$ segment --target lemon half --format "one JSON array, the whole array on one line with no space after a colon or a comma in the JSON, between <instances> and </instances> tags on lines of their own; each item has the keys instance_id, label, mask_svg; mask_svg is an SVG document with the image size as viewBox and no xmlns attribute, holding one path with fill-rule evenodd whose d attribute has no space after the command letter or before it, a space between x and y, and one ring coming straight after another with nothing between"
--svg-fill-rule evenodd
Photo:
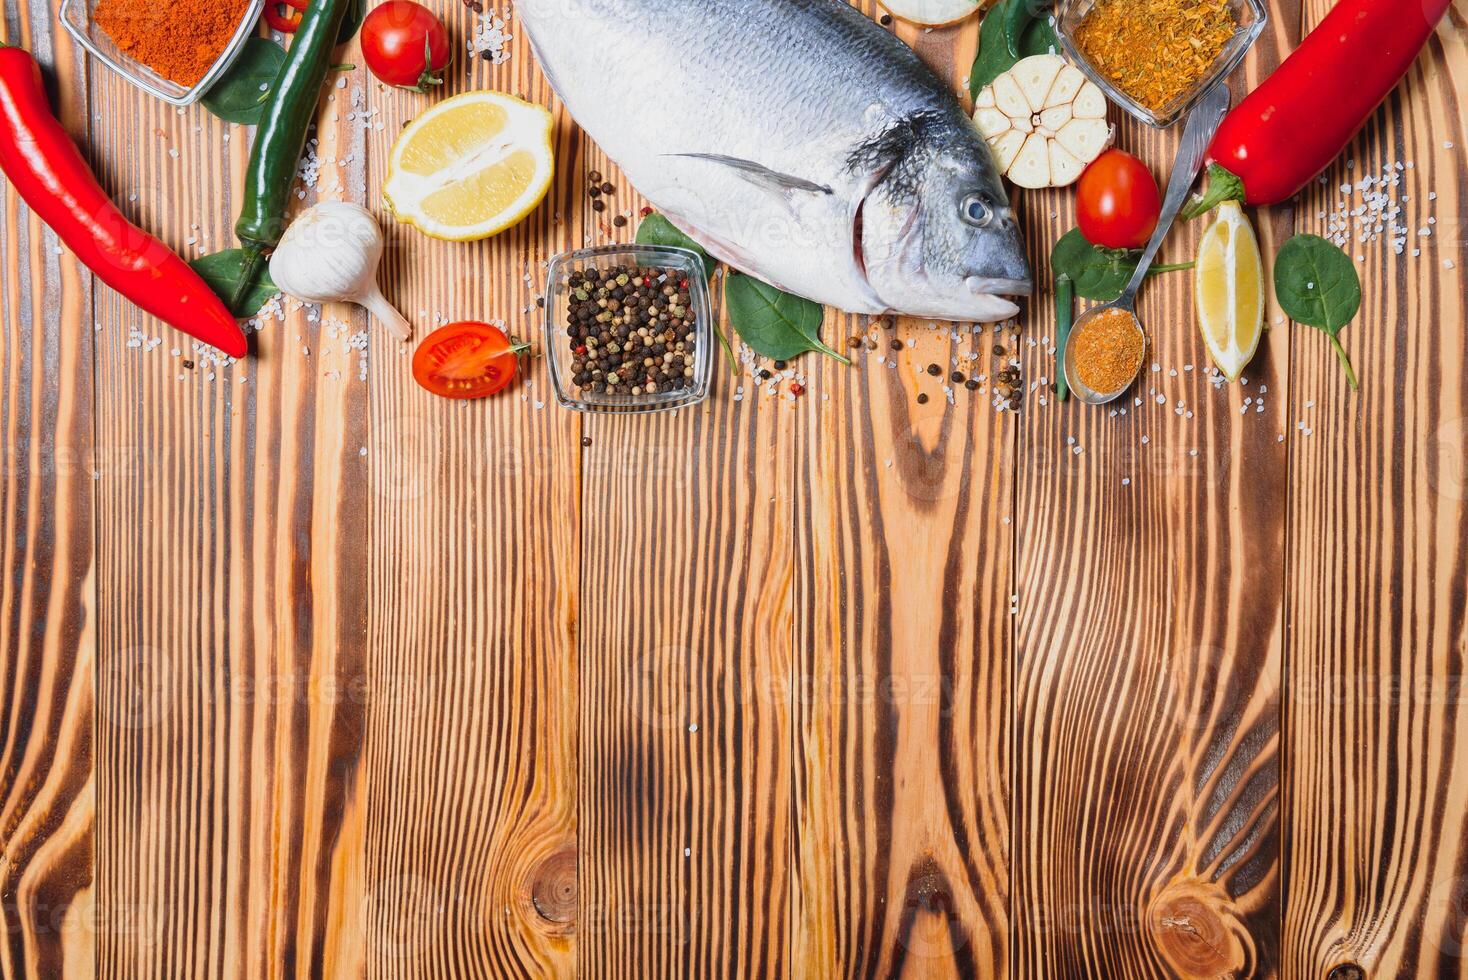
<instances>
[{"instance_id":1,"label":"lemon half","mask_svg":"<svg viewBox=\"0 0 1468 980\"><path fill-rule=\"evenodd\" d=\"M1257 351L1262 334L1265 303L1262 259L1255 234L1237 201L1220 205L1216 221L1203 234L1195 273L1195 296L1201 330L1212 360L1229 382L1236 382Z\"/></svg>"},{"instance_id":2,"label":"lemon half","mask_svg":"<svg viewBox=\"0 0 1468 980\"><path fill-rule=\"evenodd\" d=\"M399 221L413 225L431 237L457 242L487 238L517 224L539 205L550 188L555 169L552 142L553 118L546 109L501 93L484 91L462 94L436 105L409 125L393 144L383 194Z\"/></svg>"}]
</instances>

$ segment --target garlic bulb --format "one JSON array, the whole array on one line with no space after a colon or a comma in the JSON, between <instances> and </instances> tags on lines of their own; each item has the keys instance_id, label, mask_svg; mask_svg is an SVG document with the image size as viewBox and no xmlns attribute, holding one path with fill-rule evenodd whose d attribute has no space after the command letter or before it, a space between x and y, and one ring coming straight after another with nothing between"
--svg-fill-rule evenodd
<instances>
[{"instance_id":1,"label":"garlic bulb","mask_svg":"<svg viewBox=\"0 0 1468 980\"><path fill-rule=\"evenodd\" d=\"M411 326L383 296L377 282L377 271L384 243L382 233L374 216L361 206L347 202L322 202L300 214L288 227L270 260L271 277L280 290L308 303L349 302L365 307L400 340L409 338Z\"/></svg>"},{"instance_id":2,"label":"garlic bulb","mask_svg":"<svg viewBox=\"0 0 1468 980\"><path fill-rule=\"evenodd\" d=\"M982 91L976 101L975 122L993 150L998 165L1015 185L1026 188L1063 187L1075 182L1084 170L1109 144L1113 133L1106 119L1106 101L1101 89L1058 55L1043 54L1024 58Z\"/></svg>"}]
</instances>

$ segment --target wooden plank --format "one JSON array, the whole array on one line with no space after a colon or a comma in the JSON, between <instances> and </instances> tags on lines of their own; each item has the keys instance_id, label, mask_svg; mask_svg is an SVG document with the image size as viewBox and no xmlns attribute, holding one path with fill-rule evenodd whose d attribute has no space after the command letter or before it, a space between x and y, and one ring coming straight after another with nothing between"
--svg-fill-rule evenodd
<instances>
[{"instance_id":1,"label":"wooden plank","mask_svg":"<svg viewBox=\"0 0 1468 980\"><path fill-rule=\"evenodd\" d=\"M1013 351L1013 333L902 319L895 325L832 315L826 326L829 341L849 350L849 335L875 339L875 350L856 352L854 369L827 360L800 366L814 375L795 443L797 718L794 976L1005 976L1009 969L1008 821L1009 597L1012 591L1013 482L1016 416L995 411L989 393L956 388L952 405L944 395L952 369L991 377L1000 367L995 340ZM929 64L959 87L972 60L975 40L972 26L931 32L899 28Z\"/></svg>"},{"instance_id":2,"label":"wooden plank","mask_svg":"<svg viewBox=\"0 0 1468 980\"><path fill-rule=\"evenodd\" d=\"M1285 540L1288 332L1269 332L1242 386L1210 384L1210 363L1195 324L1191 273L1152 281L1144 291L1138 312L1151 332L1152 349L1138 389L1108 410L1070 402L1026 413L1020 442L1013 833L1016 973L1129 977L1272 976L1279 969L1278 866L1279 695L1284 628L1279 560ZM1234 97L1256 84L1288 50L1297 15L1287 3L1275 3L1269 31L1250 55ZM1073 224L1073 194L1046 194L1033 202L1026 222L1033 243L1047 246ZM1179 133L1157 134L1129 121L1119 126L1118 144L1149 161L1164 187ZM1026 375L1055 377L1053 310L1032 310ZM1176 228L1163 251L1167 261L1194 256L1202 222ZM1256 222L1266 253L1289 233L1290 212L1276 209Z\"/></svg>"},{"instance_id":3,"label":"wooden plank","mask_svg":"<svg viewBox=\"0 0 1468 980\"><path fill-rule=\"evenodd\" d=\"M93 859L96 805L92 715L97 642L93 481L92 302L92 276L25 205L6 180L0 179L0 504L0 568L0 746L0 895L6 940L0 952L0 977L85 976L95 952ZM42 2L7 4L0 19L0 43L18 44L36 55L51 82L57 114L74 138L87 144L86 65Z\"/></svg>"},{"instance_id":4,"label":"wooden plank","mask_svg":"<svg viewBox=\"0 0 1468 980\"><path fill-rule=\"evenodd\" d=\"M98 480L100 567L98 906L101 921L128 923L99 935L98 974L116 977L310 975L340 971L335 958L356 955L333 942L347 902L342 892L359 873L361 699L367 588L367 541L358 531L368 497L359 447L366 445L368 388L347 335L366 326L362 315L343 307L295 311L262 327L245 362L217 365L186 338L150 320L113 295L97 296L98 441L115 459ZM187 256L230 246L249 136L196 107L178 113L102 71L93 77L94 153L125 211ZM361 187L363 165L354 125L328 101L319 122L322 191Z\"/></svg>"},{"instance_id":5,"label":"wooden plank","mask_svg":"<svg viewBox=\"0 0 1468 980\"><path fill-rule=\"evenodd\" d=\"M406 348L374 330L367 514L371 551L367 670L367 730L363 779L367 817L359 829L365 853L357 934L343 940L373 977L540 977L573 975L582 926L577 914L577 731L580 562L579 419L554 405L543 360L533 362L526 385L484 402L450 404L412 382ZM580 241L579 134L559 112L556 149L562 175L549 200L522 225L490 241L469 245L435 242L391 220L379 197L389 149L399 130L429 103L419 96L371 84L368 199L389 232L384 288L415 325L414 344L447 319L501 320L512 334L539 339L535 304L549 256ZM521 37L504 65L475 61L471 76L451 76L444 95L490 87L548 105L551 95ZM471 36L476 16L457 4L449 18L452 37Z\"/></svg>"},{"instance_id":6,"label":"wooden plank","mask_svg":"<svg viewBox=\"0 0 1468 980\"><path fill-rule=\"evenodd\" d=\"M1329 235L1338 210L1359 208L1374 194L1400 209L1404 254L1395 255L1389 234L1363 244L1353 235L1345 247L1357 262L1365 293L1361 313L1341 335L1363 384L1351 393L1323 335L1304 327L1292 327L1295 373L1290 402L1290 441L1288 612L1291 636L1287 709L1287 893L1284 918L1287 977L1320 977L1340 965L1356 965L1373 977L1451 978L1468 976L1468 774L1461 763L1468 746L1462 714L1468 550L1468 421L1468 364L1464 351L1465 132L1461 94L1468 85L1468 50L1461 11L1454 11L1409 74L1334 167L1302 197L1300 230ZM1315 25L1332 5L1314 0L1305 4L1305 22ZM1396 176L1386 187L1339 189L1390 172Z\"/></svg>"},{"instance_id":7,"label":"wooden plank","mask_svg":"<svg viewBox=\"0 0 1468 980\"><path fill-rule=\"evenodd\" d=\"M757 395L747 366L736 380L720 350L708 403L667 416L587 418L582 480L584 577L579 661L582 678L580 789L582 945L578 972L589 977L788 976L790 845L791 497L796 406ZM593 150L584 162L620 188L615 209L635 216L643 204L608 160ZM630 240L628 232L601 225L591 235L597 243Z\"/></svg>"}]
</instances>

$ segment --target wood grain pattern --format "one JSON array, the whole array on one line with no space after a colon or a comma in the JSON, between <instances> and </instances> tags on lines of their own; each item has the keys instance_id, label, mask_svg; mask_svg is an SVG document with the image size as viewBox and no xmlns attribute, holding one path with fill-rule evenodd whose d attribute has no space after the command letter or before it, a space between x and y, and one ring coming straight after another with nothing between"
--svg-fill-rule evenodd
<instances>
[{"instance_id":1,"label":"wood grain pattern","mask_svg":"<svg viewBox=\"0 0 1468 980\"><path fill-rule=\"evenodd\" d=\"M1194 319L1191 275L1154 279L1144 290L1137 311L1152 335L1147 367L1134 394L1099 412L1075 401L1026 414L1020 449L1014 801L1016 973L1156 977L1274 976L1278 969L1279 714L1284 627L1278 557L1285 542L1287 472L1284 446L1288 335L1272 330L1240 386L1217 386ZM1276 4L1272 40L1251 52L1244 78L1255 85L1287 51L1291 11ZM1049 194L1028 215L1031 241L1051 241L1073 223L1066 195ZM1120 127L1117 144L1151 161L1171 159L1178 133L1157 134L1129 121ZM1200 228L1179 226L1169 238L1166 255L1180 262L1195 256ZM1029 372L1054 371L1045 349L1055 321L1047 312L1035 330L1042 338L1027 360ZM1286 213L1259 228L1267 253L1288 230Z\"/></svg>"},{"instance_id":2,"label":"wood grain pattern","mask_svg":"<svg viewBox=\"0 0 1468 980\"><path fill-rule=\"evenodd\" d=\"M1360 393L1349 391L1338 365L1314 330L1295 330L1290 415L1311 432L1290 440L1290 540L1286 595L1292 642L1286 710L1288 895L1284 918L1287 977L1318 977L1342 963L1358 965L1371 977L1438 978L1468 977L1468 775L1463 766L1468 740L1462 712L1468 578L1468 479L1468 412L1463 334L1465 295L1461 274L1468 207L1462 152L1465 130L1461 94L1468 83L1468 41L1462 11L1453 10L1410 73L1334 167L1301 197L1299 228L1325 235L1343 200L1354 210L1375 190L1339 190L1392 169L1400 182L1385 192L1403 208L1404 254L1394 254L1389 237L1347 244L1365 285L1362 312L1342 336L1357 365L1366 365ZM1304 3L1306 26L1319 22L1330 4Z\"/></svg>"},{"instance_id":3,"label":"wood grain pattern","mask_svg":"<svg viewBox=\"0 0 1468 980\"><path fill-rule=\"evenodd\" d=\"M1468 805L1460 686L1468 640L1468 410L1462 337L1464 16L1454 10L1419 64L1338 165L1297 202L1255 215L1266 255L1296 231L1333 232L1349 183L1403 161L1391 194L1414 238L1400 257L1383 240L1351 246L1367 288L1363 312L1344 335L1366 386L1350 394L1321 336L1277 312L1246 387L1214 387L1193 320L1190 275L1154 280L1143 295L1157 369L1115 414L1052 400L1054 315L1045 289L1013 331L829 315L824 331L855 363L803 358L804 398L775 397L720 364L710 402L667 418L585 418L557 409L539 360L517 392L477 405L444 404L412 384L405 347L349 307L297 308L260 325L249 361L218 366L88 277L0 181L0 440L4 440L0 877L7 931L0 976L213 977L1327 977L1468 977ZM551 199L520 227L485 244L438 244L392 222L379 196L388 146L427 101L346 70L325 91L316 133L320 177L301 197L361 200L388 229L383 286L422 335L448 319L481 318L533 336L546 259L567 248L631 237L585 208L589 169L616 183L615 210L634 217L642 201L555 101L522 35L502 65L476 59L431 98L490 87L553 106L559 174ZM31 45L56 79L60 112L125 210L187 256L228 246L250 134L195 109L178 113L91 69L62 38L45 0L5 6L3 37ZM1331 4L1278 0L1239 87L1257 83ZM977 41L974 23L929 32L893 23L929 64L960 88ZM1017 196L1037 272L1073 216L1068 192ZM1126 123L1117 138L1164 174L1176 140ZM1023 376L1020 411L996 411L993 375L1016 358ZM440 4L458 45L494 11ZM1177 231L1165 255L1190 258L1202 227ZM954 368L984 384L948 393Z\"/></svg>"},{"instance_id":4,"label":"wood grain pattern","mask_svg":"<svg viewBox=\"0 0 1468 980\"><path fill-rule=\"evenodd\" d=\"M6 940L0 952L0 977L85 976L94 957L94 863L96 798L93 713L97 649L96 540L93 531L93 310L91 277L4 181L0 181L0 482L0 660L0 903ZM46 3L7 3L0 24L0 43L23 44L42 55L56 84L58 117L77 139L87 137L87 65L50 17Z\"/></svg>"}]
</instances>

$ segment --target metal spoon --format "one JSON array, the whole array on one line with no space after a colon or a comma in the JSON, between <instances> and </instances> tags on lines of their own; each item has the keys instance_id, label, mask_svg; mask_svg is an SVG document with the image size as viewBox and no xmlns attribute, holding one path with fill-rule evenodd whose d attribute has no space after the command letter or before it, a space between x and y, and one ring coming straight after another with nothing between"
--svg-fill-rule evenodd
<instances>
[{"instance_id":1,"label":"metal spoon","mask_svg":"<svg viewBox=\"0 0 1468 980\"><path fill-rule=\"evenodd\" d=\"M1157 227L1140 260L1132 278L1117 300L1086 312L1073 324L1066 343L1064 370L1069 387L1084 402L1097 405L1111 402L1126 392L1136 380L1136 374L1115 392L1097 393L1085 386L1077 376L1073 354L1075 341L1085 323L1109 310L1120 309L1130 316L1145 345L1148 337L1135 312L1136 296L1198 175L1207 149L1229 106L1230 94L1227 85L1220 82L1201 98L1190 113L1171 175Z\"/></svg>"}]
</instances>

